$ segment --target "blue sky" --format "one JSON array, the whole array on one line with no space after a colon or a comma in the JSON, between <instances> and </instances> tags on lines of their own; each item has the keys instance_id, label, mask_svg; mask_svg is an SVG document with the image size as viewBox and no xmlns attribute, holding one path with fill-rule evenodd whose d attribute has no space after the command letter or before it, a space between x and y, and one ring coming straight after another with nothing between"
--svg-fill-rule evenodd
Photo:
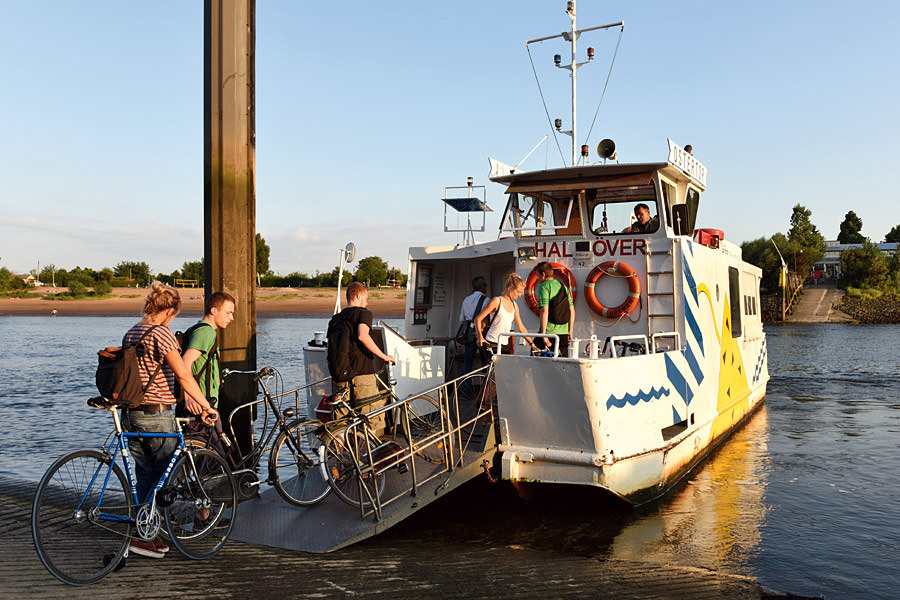
<instances>
[{"instance_id":1,"label":"blue sky","mask_svg":"<svg viewBox=\"0 0 900 600\"><path fill-rule=\"evenodd\" d=\"M259 1L257 5L257 227L271 246L271 266L277 273L331 271L345 242L355 241L360 256L378 255L405 272L408 246L457 243L458 235L443 233L442 193L445 185L464 185L467 175L488 186L487 199L494 209L481 240L493 239L504 202L503 187L487 182L488 155L514 165L550 130L523 42L568 29L564 1L346 2ZM735 243L787 230L793 204L805 204L825 238L833 239L846 212L853 209L864 221L863 233L878 242L900 219L896 157L900 137L899 4L892 2L605 2L582 0L577 4L579 28L625 20L626 26L613 73L589 143L614 138L623 163L666 160L666 137L693 148L710 173L697 224L721 229ZM62 268L112 266L123 260L146 260L154 272L169 272L202 256L203 154L203 3L161 0L157 2L5 2L0 5L2 89L0 107L0 265L20 273L51 262ZM597 31L579 40L579 57L589 45L596 47L597 60L579 72L579 136L583 141L597 107L618 33ZM569 118L567 72L552 67L552 54L567 52L559 39L532 47L551 117ZM522 165L527 170L562 166L553 138Z\"/></svg>"}]
</instances>

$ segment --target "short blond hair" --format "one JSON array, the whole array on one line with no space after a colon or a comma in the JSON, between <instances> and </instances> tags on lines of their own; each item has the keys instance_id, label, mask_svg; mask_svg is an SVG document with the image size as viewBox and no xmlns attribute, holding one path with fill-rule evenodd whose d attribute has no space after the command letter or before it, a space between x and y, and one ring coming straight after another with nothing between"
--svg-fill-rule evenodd
<instances>
[{"instance_id":1,"label":"short blond hair","mask_svg":"<svg viewBox=\"0 0 900 600\"><path fill-rule=\"evenodd\" d=\"M180 312L181 300L178 292L175 288L159 281L153 281L150 286L151 290L145 299L145 303L143 309L143 314L149 316L155 315L169 309L175 309L176 314Z\"/></svg>"}]
</instances>

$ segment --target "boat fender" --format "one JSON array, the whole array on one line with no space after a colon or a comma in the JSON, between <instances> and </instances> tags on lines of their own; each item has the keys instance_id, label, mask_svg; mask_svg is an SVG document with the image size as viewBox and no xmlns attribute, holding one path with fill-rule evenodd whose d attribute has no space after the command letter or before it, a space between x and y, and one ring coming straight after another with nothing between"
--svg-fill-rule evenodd
<instances>
[{"instance_id":1,"label":"boat fender","mask_svg":"<svg viewBox=\"0 0 900 600\"><path fill-rule=\"evenodd\" d=\"M605 318L614 319L631 312L640 302L640 282L634 270L626 264L618 261L608 261L594 267L588 275L585 281L585 299L590 309L598 315ZM621 304L613 308L609 308L600 303L596 296L595 285L605 275L616 277L625 277L628 287L628 294Z\"/></svg>"},{"instance_id":2,"label":"boat fender","mask_svg":"<svg viewBox=\"0 0 900 600\"><path fill-rule=\"evenodd\" d=\"M536 270L533 269L527 277L524 295L525 302L528 307L536 316L540 316L540 308L537 293L540 277ZM563 264L553 262L550 263L554 270L555 277L562 283L568 286L570 294L574 303L577 296L577 283L572 273Z\"/></svg>"}]
</instances>

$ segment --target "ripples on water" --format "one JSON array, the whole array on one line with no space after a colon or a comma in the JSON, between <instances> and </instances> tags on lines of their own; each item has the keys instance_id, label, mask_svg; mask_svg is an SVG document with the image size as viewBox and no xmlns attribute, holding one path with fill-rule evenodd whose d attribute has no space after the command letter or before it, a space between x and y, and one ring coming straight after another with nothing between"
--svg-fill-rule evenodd
<instances>
[{"instance_id":1,"label":"ripples on water","mask_svg":"<svg viewBox=\"0 0 900 600\"><path fill-rule=\"evenodd\" d=\"M505 544L596 558L689 566L758 578L763 585L781 591L838 598L894 598L900 583L896 566L900 555L900 356L894 348L900 328L889 326L816 325L768 327L770 381L765 407L666 497L631 511L578 490L550 487L545 496L522 502L505 487L473 482L367 544L378 547L409 536L426 545L450 543ZM105 413L85 407L84 400L95 393L93 382L96 349L115 343L135 319L118 317L89 318L2 317L0 323L0 415L5 426L0 433L0 472L36 480L55 457L107 435L111 425ZM302 345L327 323L326 319L261 319L258 324L259 365L275 364L290 387L303 384ZM193 320L179 318L172 328L185 329Z\"/></svg>"}]
</instances>

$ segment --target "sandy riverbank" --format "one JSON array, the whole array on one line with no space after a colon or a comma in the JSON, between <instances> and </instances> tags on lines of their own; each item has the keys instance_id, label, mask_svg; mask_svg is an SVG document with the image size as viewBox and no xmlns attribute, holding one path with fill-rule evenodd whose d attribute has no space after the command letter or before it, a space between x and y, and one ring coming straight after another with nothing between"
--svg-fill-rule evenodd
<instances>
[{"instance_id":1,"label":"sandy riverbank","mask_svg":"<svg viewBox=\"0 0 900 600\"><path fill-rule=\"evenodd\" d=\"M66 291L65 288L37 288L35 292L43 294L41 298L0 298L0 316L50 315L51 311L56 310L59 316L88 316L139 315L142 310L146 289L116 288L109 297L97 300L62 300L45 298L50 294ZM331 315L334 309L336 289L332 288L258 288L257 293L257 316L307 317ZM369 308L376 318L400 318L404 315L406 291L393 289L372 289L369 295ZM202 289L179 289L182 300L182 315L203 314Z\"/></svg>"}]
</instances>

